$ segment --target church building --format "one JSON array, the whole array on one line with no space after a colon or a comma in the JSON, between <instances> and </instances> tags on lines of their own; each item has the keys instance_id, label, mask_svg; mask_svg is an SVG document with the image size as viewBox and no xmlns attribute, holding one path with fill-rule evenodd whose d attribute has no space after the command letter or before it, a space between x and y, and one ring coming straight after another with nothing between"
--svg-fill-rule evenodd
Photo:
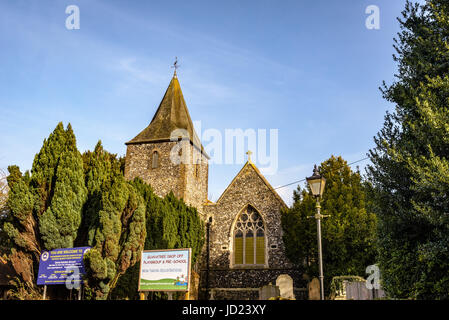
<instances>
[{"instance_id":1,"label":"church building","mask_svg":"<svg viewBox=\"0 0 449 320\"><path fill-rule=\"evenodd\" d=\"M275 285L279 275L287 275L292 279L294 296L299 300L306 296L306 284L299 270L285 257L281 223L281 209L287 206L251 160L248 152L248 159L234 179L215 203L208 199L208 162L210 158L206 153L194 129L175 70L174 75L150 124L134 138L126 143L127 147L125 167L125 177L130 180L139 177L151 185L157 195L164 196L171 191L189 205L196 207L206 226L206 243L201 257L196 268L200 276L199 289L199 297L203 299L259 299L259 289L269 284Z\"/></svg>"}]
</instances>

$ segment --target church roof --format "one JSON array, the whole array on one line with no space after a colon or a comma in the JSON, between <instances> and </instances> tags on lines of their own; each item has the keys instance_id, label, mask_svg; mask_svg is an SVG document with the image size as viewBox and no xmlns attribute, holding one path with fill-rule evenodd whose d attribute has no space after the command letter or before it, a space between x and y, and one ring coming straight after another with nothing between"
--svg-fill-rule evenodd
<instances>
[{"instance_id":1,"label":"church roof","mask_svg":"<svg viewBox=\"0 0 449 320\"><path fill-rule=\"evenodd\" d=\"M248 160L239 172L234 178L219 198L216 202L215 204L219 203L226 193L235 182L237 179L244 171L247 167L251 168L260 178L266 186L267 186L269 190L276 198L281 204L283 206L287 207L287 206L284 201L259 170L254 163L250 160Z\"/></svg>"},{"instance_id":2,"label":"church roof","mask_svg":"<svg viewBox=\"0 0 449 320\"><path fill-rule=\"evenodd\" d=\"M188 133L190 142L208 157L204 150L196 133L186 105L178 79L175 73L154 116L149 125L135 137L131 140L125 143L126 145L131 144L138 144L152 142L170 141L172 132L177 129L184 129Z\"/></svg>"}]
</instances>

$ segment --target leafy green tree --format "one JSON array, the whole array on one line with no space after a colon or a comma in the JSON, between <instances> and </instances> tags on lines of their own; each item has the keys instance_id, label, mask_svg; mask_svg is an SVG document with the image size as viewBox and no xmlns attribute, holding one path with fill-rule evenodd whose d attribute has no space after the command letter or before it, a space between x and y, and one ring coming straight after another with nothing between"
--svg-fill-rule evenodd
<instances>
[{"instance_id":1,"label":"leafy green tree","mask_svg":"<svg viewBox=\"0 0 449 320\"><path fill-rule=\"evenodd\" d=\"M366 211L365 187L361 180L360 172L353 172L345 160L340 157L332 157L321 164L319 171L326 179L326 184L323 196L320 202L322 215L331 215L322 221L322 236L324 280L325 292L329 295L329 287L333 276L352 275L364 276L367 265L375 264L375 256L376 252L374 244L375 239L376 223L375 214ZM284 234L283 238L287 255L292 262L302 267L309 276L318 276L318 260L316 219L310 218L316 214L316 200L307 186L303 189L299 187L294 193L294 202L292 207L284 210L281 217L282 226Z\"/></svg>"},{"instance_id":2,"label":"leafy green tree","mask_svg":"<svg viewBox=\"0 0 449 320\"><path fill-rule=\"evenodd\" d=\"M373 164L368 167L368 176L373 188L372 192L374 208L379 220L378 242L380 267L384 287L391 296L399 298L432 299L449 299L449 201L447 195L449 188L449 126L449 75L449 2L441 0L429 0L422 4L414 4L408 1L399 21L401 29L395 47L397 53L393 59L399 64L395 82L389 86L384 83L382 90L385 99L395 104L394 113L387 113L383 127L375 138L376 148L370 150L370 157Z\"/></svg>"}]
</instances>

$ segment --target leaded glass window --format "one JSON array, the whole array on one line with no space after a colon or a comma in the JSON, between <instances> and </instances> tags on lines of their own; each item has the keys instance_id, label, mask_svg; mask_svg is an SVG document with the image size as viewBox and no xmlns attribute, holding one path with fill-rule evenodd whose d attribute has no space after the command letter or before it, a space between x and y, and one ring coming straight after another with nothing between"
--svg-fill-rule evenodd
<instances>
[{"instance_id":1,"label":"leaded glass window","mask_svg":"<svg viewBox=\"0 0 449 320\"><path fill-rule=\"evenodd\" d=\"M249 205L240 215L234 227L234 265L248 265L259 264L257 265L265 264L265 232L262 218L256 210Z\"/></svg>"}]
</instances>

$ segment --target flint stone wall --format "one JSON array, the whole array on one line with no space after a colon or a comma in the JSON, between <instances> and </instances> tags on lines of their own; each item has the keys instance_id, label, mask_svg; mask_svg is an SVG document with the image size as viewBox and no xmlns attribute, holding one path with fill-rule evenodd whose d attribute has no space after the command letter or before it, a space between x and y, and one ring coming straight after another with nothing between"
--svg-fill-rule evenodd
<instances>
[{"instance_id":1,"label":"flint stone wall","mask_svg":"<svg viewBox=\"0 0 449 320\"><path fill-rule=\"evenodd\" d=\"M180 142L174 141L172 142L159 142L136 144L128 144L125 164L125 178L129 180L139 177L151 185L155 193L159 196L163 197L171 191L179 198L183 198L186 204L196 207L200 213L207 198L208 182L208 159L187 141ZM188 151L191 161L184 161L179 164L173 163L170 158L170 152L178 143L182 143L182 150L181 155L186 156ZM159 164L157 168L152 168L152 156L154 151L159 152ZM198 176L196 173L196 165L192 160L198 160Z\"/></svg>"},{"instance_id":2,"label":"flint stone wall","mask_svg":"<svg viewBox=\"0 0 449 320\"><path fill-rule=\"evenodd\" d=\"M212 218L210 233L209 288L212 289L216 288L215 293L222 298L234 299L237 295L245 299L243 291L219 290L221 288L252 288L257 289L270 283L276 283L276 278L281 274L289 274L294 282L294 287L302 288L306 286L301 277L302 275L295 266L286 258L282 239L281 210L285 205L272 191L251 164L246 164L216 204L204 206L204 215ZM234 224L241 212L249 204L258 211L264 221L265 231L265 249L266 263L262 266L233 266L233 232ZM203 258L202 265L201 287L205 288L207 286L205 273L208 271ZM248 298L258 295L258 291L251 290L247 292Z\"/></svg>"},{"instance_id":3,"label":"flint stone wall","mask_svg":"<svg viewBox=\"0 0 449 320\"><path fill-rule=\"evenodd\" d=\"M210 292L210 298L213 300L259 300L260 298L259 293L259 289L241 289L233 291L234 290L218 289L212 289ZM296 288L298 289L294 289L294 294L297 300L307 300L307 293L305 289L301 288Z\"/></svg>"}]
</instances>

